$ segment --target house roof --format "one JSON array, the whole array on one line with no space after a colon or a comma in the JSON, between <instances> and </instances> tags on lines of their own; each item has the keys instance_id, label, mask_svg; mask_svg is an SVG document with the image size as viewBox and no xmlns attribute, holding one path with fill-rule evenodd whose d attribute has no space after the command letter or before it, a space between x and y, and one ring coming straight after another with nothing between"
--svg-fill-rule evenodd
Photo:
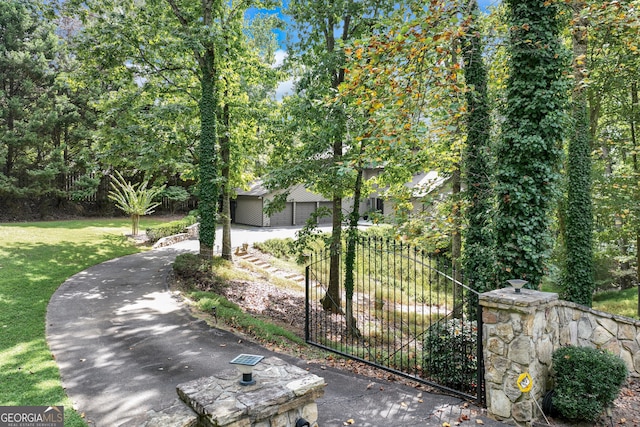
<instances>
[{"instance_id":1,"label":"house roof","mask_svg":"<svg viewBox=\"0 0 640 427\"><path fill-rule=\"evenodd\" d=\"M448 177L441 175L436 171L429 171L420 173L413 176L412 181L408 186L413 189L413 197L424 197L440 187L447 181Z\"/></svg>"},{"instance_id":2,"label":"house roof","mask_svg":"<svg viewBox=\"0 0 640 427\"><path fill-rule=\"evenodd\" d=\"M250 183L248 189L242 189L240 188L236 190L237 195L250 196L265 196L271 192L264 186L263 180L259 179Z\"/></svg>"}]
</instances>

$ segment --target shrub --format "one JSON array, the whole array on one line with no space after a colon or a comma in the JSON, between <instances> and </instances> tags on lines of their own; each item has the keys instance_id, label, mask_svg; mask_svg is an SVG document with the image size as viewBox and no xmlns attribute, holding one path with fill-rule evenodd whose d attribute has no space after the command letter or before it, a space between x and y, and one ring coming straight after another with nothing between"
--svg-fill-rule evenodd
<instances>
[{"instance_id":1,"label":"shrub","mask_svg":"<svg viewBox=\"0 0 640 427\"><path fill-rule=\"evenodd\" d=\"M146 229L146 234L150 241L154 242L162 238L181 233L189 226L195 224L198 220L197 216L196 216L191 213L189 215L179 220L169 222L155 226Z\"/></svg>"},{"instance_id":2,"label":"shrub","mask_svg":"<svg viewBox=\"0 0 640 427\"><path fill-rule=\"evenodd\" d=\"M283 239L279 238L275 238L273 239L269 239L263 242L257 242L253 245L262 252L270 254L277 258L288 260L295 257L295 249L293 245L293 238L287 238Z\"/></svg>"},{"instance_id":3,"label":"shrub","mask_svg":"<svg viewBox=\"0 0 640 427\"><path fill-rule=\"evenodd\" d=\"M562 417L571 420L595 421L604 410L608 406L615 400L627 375L627 368L623 361L609 351L584 347L567 346L556 350L553 355L553 365L555 388L552 400L552 404Z\"/></svg>"},{"instance_id":4,"label":"shrub","mask_svg":"<svg viewBox=\"0 0 640 427\"><path fill-rule=\"evenodd\" d=\"M424 344L424 368L429 377L441 385L461 390L475 390L477 382L477 322L459 319L443 319L430 326L425 335Z\"/></svg>"},{"instance_id":5,"label":"shrub","mask_svg":"<svg viewBox=\"0 0 640 427\"><path fill-rule=\"evenodd\" d=\"M192 278L197 276L206 271L210 270L211 263L192 253L185 253L177 256L173 264L173 271L179 276L183 278Z\"/></svg>"},{"instance_id":6,"label":"shrub","mask_svg":"<svg viewBox=\"0 0 640 427\"><path fill-rule=\"evenodd\" d=\"M172 214L174 214L178 203L187 201L191 197L189 192L185 188L178 186L170 186L163 191L161 195L166 198L169 202L170 210Z\"/></svg>"}]
</instances>

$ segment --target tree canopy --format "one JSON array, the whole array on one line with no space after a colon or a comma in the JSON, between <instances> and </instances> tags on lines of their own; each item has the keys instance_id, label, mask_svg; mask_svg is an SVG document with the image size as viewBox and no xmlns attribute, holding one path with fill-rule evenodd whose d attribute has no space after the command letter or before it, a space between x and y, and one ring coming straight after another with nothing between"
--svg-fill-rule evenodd
<instances>
[{"instance_id":1,"label":"tree canopy","mask_svg":"<svg viewBox=\"0 0 640 427\"><path fill-rule=\"evenodd\" d=\"M40 218L57 209L113 209L107 196L109 174L117 169L127 181L187 190L201 214L201 254L213 256L216 223L223 223L222 253L230 259L230 210L236 190L261 177L272 189L286 190L299 183L331 201L333 213L333 252L339 256L343 225L355 234L362 215L394 224L397 236L451 261L479 291L504 286L507 279L522 278L536 288L545 283L562 283L564 297L588 305L595 289L631 287L639 282L640 233L638 143L640 51L638 35L639 1L506 1L482 11L474 1L289 1L285 9L272 0L230 1L147 0L142 2L10 0L0 3L0 216L17 220L27 209ZM418 173L436 173L440 187L415 188L411 183ZM275 89L283 79L293 83L293 93L276 100ZM380 216L376 199L393 208ZM276 55L285 58L284 65L275 64ZM289 39L275 41L283 31Z\"/></svg>"}]
</instances>

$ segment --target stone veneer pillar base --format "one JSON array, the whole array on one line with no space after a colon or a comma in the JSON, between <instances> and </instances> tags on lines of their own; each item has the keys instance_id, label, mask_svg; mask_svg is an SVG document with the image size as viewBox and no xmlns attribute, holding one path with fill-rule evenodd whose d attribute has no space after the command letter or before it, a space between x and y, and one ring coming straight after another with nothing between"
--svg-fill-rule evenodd
<instances>
[{"instance_id":1,"label":"stone veneer pillar base","mask_svg":"<svg viewBox=\"0 0 640 427\"><path fill-rule=\"evenodd\" d=\"M488 414L499 420L512 424L529 425L541 415L534 400L539 401L548 387L549 370L551 363L556 331L547 325L557 323L557 311L550 309L557 303L558 295L554 293L547 293L524 289L519 294L512 288L505 288L485 293L480 296L480 303L483 307L483 331L485 370L485 385ZM522 394L517 383L519 376L526 372L533 378L533 386L530 392ZM550 319L556 315L556 320Z\"/></svg>"},{"instance_id":2,"label":"stone veneer pillar base","mask_svg":"<svg viewBox=\"0 0 640 427\"><path fill-rule=\"evenodd\" d=\"M313 426L317 426L318 411L315 400L324 394L324 379L295 366L291 365L276 357L270 357L264 359L254 367L253 377L256 381L255 385L243 386L238 383L242 375L234 368L213 376L199 379L177 386L178 396L198 415L198 426L209 427L295 427L297 419L304 418Z\"/></svg>"}]
</instances>

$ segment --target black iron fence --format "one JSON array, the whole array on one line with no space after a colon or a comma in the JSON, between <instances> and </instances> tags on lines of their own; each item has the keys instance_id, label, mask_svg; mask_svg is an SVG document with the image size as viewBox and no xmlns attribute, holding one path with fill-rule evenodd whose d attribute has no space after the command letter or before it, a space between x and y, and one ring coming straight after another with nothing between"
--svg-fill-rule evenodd
<instances>
[{"instance_id":1,"label":"black iron fence","mask_svg":"<svg viewBox=\"0 0 640 427\"><path fill-rule=\"evenodd\" d=\"M343 251L334 255L341 261L331 263L332 254L327 250L310 255L306 273L306 339L309 343L342 355L439 388L484 404L481 327L477 292L464 285L460 276L447 257L430 254L401 242L373 237L357 239L355 260L351 280L345 280L346 275ZM331 273L331 264L340 271ZM345 283L353 283L350 289L345 289Z\"/></svg>"}]
</instances>

